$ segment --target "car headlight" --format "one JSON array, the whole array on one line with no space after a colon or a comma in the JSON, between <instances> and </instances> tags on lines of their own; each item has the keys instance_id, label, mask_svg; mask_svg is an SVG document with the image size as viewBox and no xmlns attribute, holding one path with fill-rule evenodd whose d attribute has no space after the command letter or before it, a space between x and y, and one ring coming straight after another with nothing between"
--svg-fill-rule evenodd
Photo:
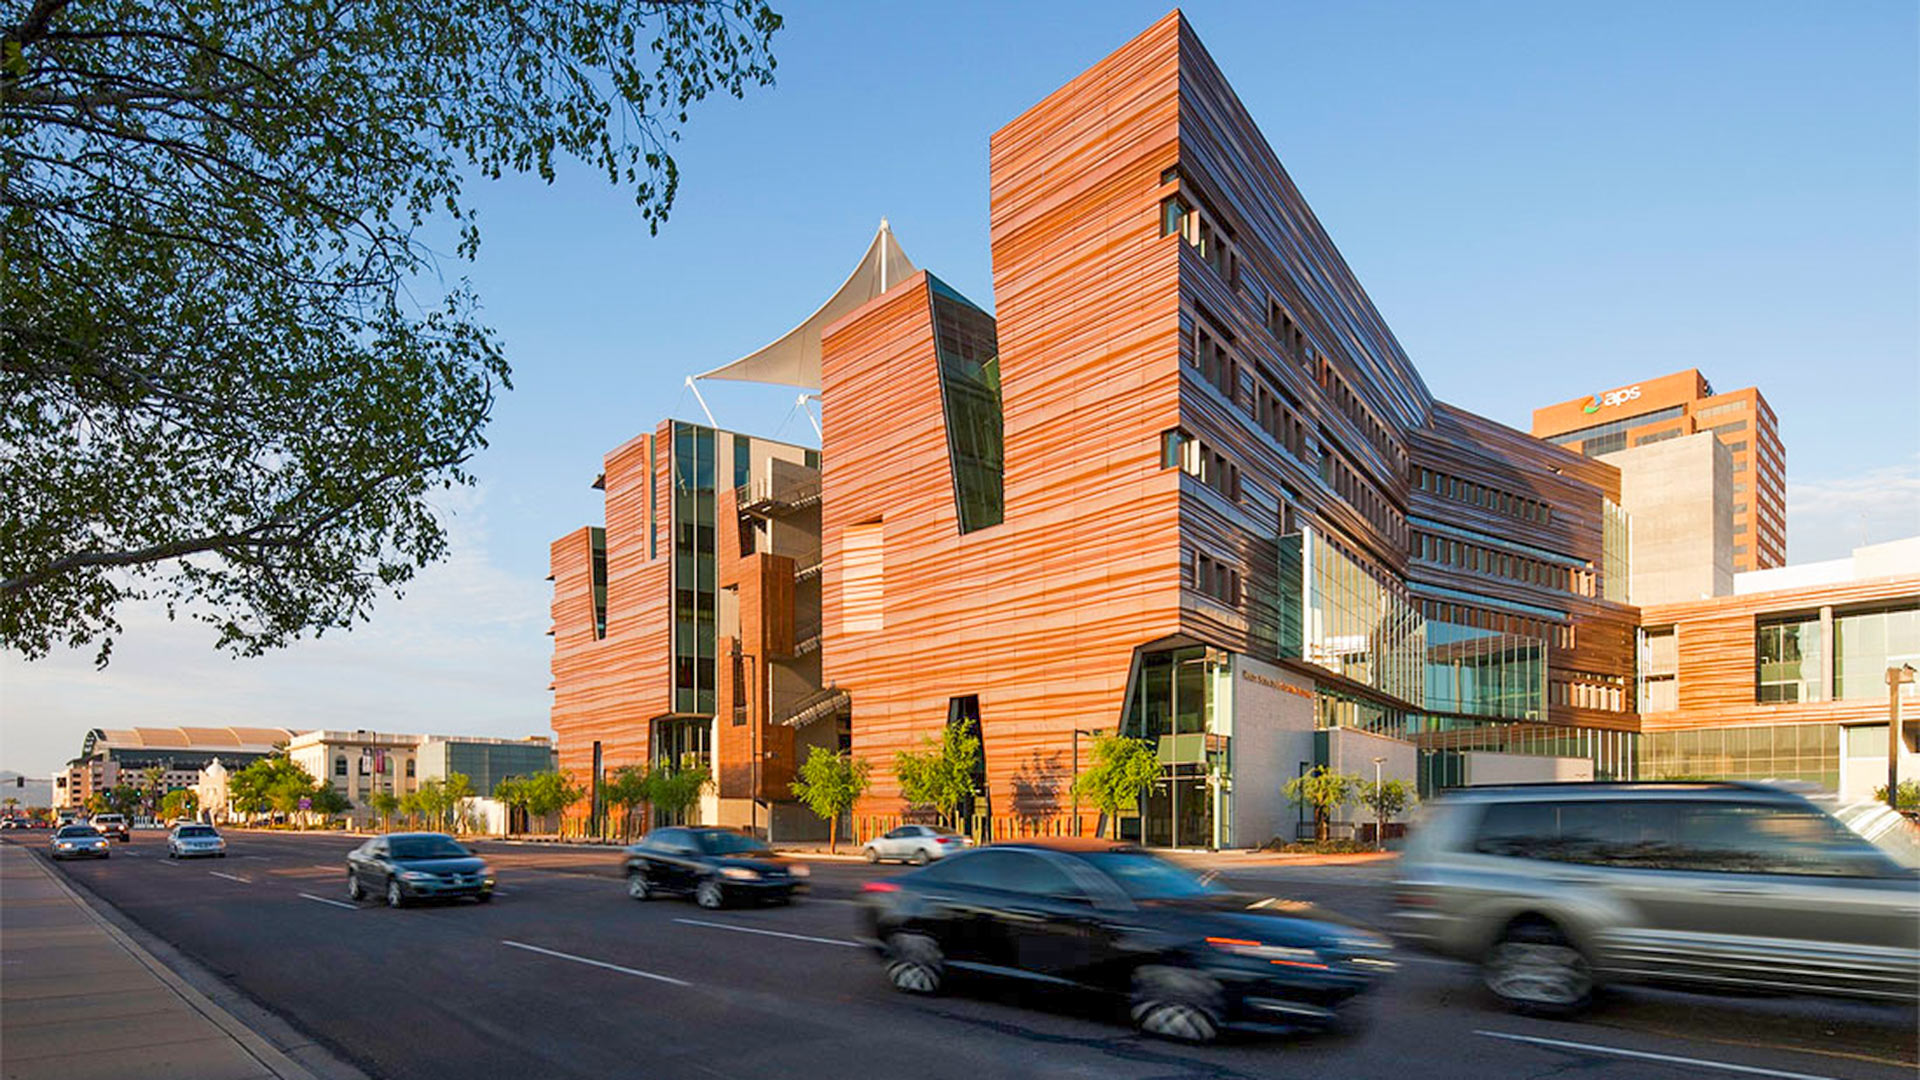
<instances>
[{"instance_id":1,"label":"car headlight","mask_svg":"<svg viewBox=\"0 0 1920 1080\"><path fill-rule=\"evenodd\" d=\"M1267 944L1253 940L1213 937L1208 937L1205 942L1214 948L1234 955L1263 960L1282 966L1325 970L1329 967L1314 949Z\"/></svg>"},{"instance_id":2,"label":"car headlight","mask_svg":"<svg viewBox=\"0 0 1920 1080\"><path fill-rule=\"evenodd\" d=\"M75 845L71 842L65 841L60 841L56 846L61 849L72 849Z\"/></svg>"},{"instance_id":3,"label":"car headlight","mask_svg":"<svg viewBox=\"0 0 1920 1080\"><path fill-rule=\"evenodd\" d=\"M411 882L425 882L434 880L435 875L425 872L408 870L400 872L398 876L401 880Z\"/></svg>"},{"instance_id":4,"label":"car headlight","mask_svg":"<svg viewBox=\"0 0 1920 1080\"><path fill-rule=\"evenodd\" d=\"M744 867L724 867L720 869L721 875L730 879L739 880L758 880L762 875L756 870Z\"/></svg>"},{"instance_id":5,"label":"car headlight","mask_svg":"<svg viewBox=\"0 0 1920 1080\"><path fill-rule=\"evenodd\" d=\"M800 878L805 878L810 877L811 870L807 865L795 863L789 867L789 872L793 877Z\"/></svg>"}]
</instances>

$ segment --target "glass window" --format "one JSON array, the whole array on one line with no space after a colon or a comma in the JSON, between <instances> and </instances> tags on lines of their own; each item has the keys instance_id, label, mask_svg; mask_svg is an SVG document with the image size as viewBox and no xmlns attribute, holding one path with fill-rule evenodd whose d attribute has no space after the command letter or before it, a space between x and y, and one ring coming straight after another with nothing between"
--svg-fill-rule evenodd
<instances>
[{"instance_id":1,"label":"glass window","mask_svg":"<svg viewBox=\"0 0 1920 1080\"><path fill-rule=\"evenodd\" d=\"M1823 651L1820 639L1820 623L1817 618L1796 617L1762 622L1757 627L1756 656L1756 701L1763 703L1808 702L1824 700L1824 681L1822 674Z\"/></svg>"},{"instance_id":2,"label":"glass window","mask_svg":"<svg viewBox=\"0 0 1920 1080\"><path fill-rule=\"evenodd\" d=\"M396 859L427 859L463 857L471 855L470 851L449 837L428 835L391 839L391 848Z\"/></svg>"},{"instance_id":3,"label":"glass window","mask_svg":"<svg viewBox=\"0 0 1920 1080\"><path fill-rule=\"evenodd\" d=\"M1064 872L1043 857L1029 852L1007 851L985 851L966 859L971 865L967 882L975 886L1031 895L1056 896L1077 895L1079 891Z\"/></svg>"},{"instance_id":4,"label":"glass window","mask_svg":"<svg viewBox=\"0 0 1920 1080\"><path fill-rule=\"evenodd\" d=\"M334 763L334 776L348 776L347 759L343 756L336 756Z\"/></svg>"},{"instance_id":5,"label":"glass window","mask_svg":"<svg viewBox=\"0 0 1920 1080\"><path fill-rule=\"evenodd\" d=\"M1003 422L997 336L994 319L939 280L930 277L932 317L959 531L964 533L998 524L1003 520Z\"/></svg>"},{"instance_id":6,"label":"glass window","mask_svg":"<svg viewBox=\"0 0 1920 1080\"><path fill-rule=\"evenodd\" d=\"M1721 802L1675 803L1675 868L1714 872L1853 877L1889 875L1893 868L1873 847L1830 817L1814 810L1783 806Z\"/></svg>"},{"instance_id":7,"label":"glass window","mask_svg":"<svg viewBox=\"0 0 1920 1080\"><path fill-rule=\"evenodd\" d=\"M1839 615L1834 618L1835 642L1834 698L1858 700L1884 699L1887 693L1885 674L1887 668L1909 663L1920 666L1920 606Z\"/></svg>"},{"instance_id":8,"label":"glass window","mask_svg":"<svg viewBox=\"0 0 1920 1080\"><path fill-rule=\"evenodd\" d=\"M747 435L735 434L733 441L733 486L737 488L748 484L751 476L751 440Z\"/></svg>"},{"instance_id":9,"label":"glass window","mask_svg":"<svg viewBox=\"0 0 1920 1080\"><path fill-rule=\"evenodd\" d=\"M1178 195L1167 199L1162 203L1161 222L1161 236L1168 236L1182 233L1190 208Z\"/></svg>"},{"instance_id":10,"label":"glass window","mask_svg":"<svg viewBox=\"0 0 1920 1080\"><path fill-rule=\"evenodd\" d=\"M1203 895L1215 891L1194 875L1166 860L1145 852L1118 852L1111 851L1087 854L1081 857L1109 878L1132 899L1178 898Z\"/></svg>"},{"instance_id":11,"label":"glass window","mask_svg":"<svg viewBox=\"0 0 1920 1080\"><path fill-rule=\"evenodd\" d=\"M770 847L755 837L727 830L704 830L694 834L701 850L710 855L733 855L770 852Z\"/></svg>"}]
</instances>

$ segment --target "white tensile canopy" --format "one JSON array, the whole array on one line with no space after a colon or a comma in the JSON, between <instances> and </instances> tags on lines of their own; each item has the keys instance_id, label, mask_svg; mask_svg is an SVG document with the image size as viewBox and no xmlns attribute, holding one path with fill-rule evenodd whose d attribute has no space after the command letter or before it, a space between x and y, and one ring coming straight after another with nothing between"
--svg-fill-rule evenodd
<instances>
[{"instance_id":1,"label":"white tensile canopy","mask_svg":"<svg viewBox=\"0 0 1920 1080\"><path fill-rule=\"evenodd\" d=\"M895 238L887 221L883 218L875 235L855 269L834 294L808 318L779 339L739 359L694 377L700 379L745 381L790 386L817 391L821 384L822 332L830 324L918 272Z\"/></svg>"}]
</instances>

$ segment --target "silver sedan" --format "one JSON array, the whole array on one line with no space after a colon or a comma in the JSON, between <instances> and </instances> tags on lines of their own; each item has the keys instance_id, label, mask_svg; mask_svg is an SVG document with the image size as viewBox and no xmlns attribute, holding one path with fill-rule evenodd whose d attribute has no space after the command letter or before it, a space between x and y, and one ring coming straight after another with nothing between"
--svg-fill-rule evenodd
<instances>
[{"instance_id":1,"label":"silver sedan","mask_svg":"<svg viewBox=\"0 0 1920 1080\"><path fill-rule=\"evenodd\" d=\"M904 825L871 840L863 848L863 855L870 864L886 860L895 860L921 865L964 850L972 845L972 839L948 829L924 825Z\"/></svg>"},{"instance_id":2,"label":"silver sedan","mask_svg":"<svg viewBox=\"0 0 1920 1080\"><path fill-rule=\"evenodd\" d=\"M169 835L167 842L168 858L205 857L225 858L226 854L226 842L211 825L184 823L175 827Z\"/></svg>"},{"instance_id":3,"label":"silver sedan","mask_svg":"<svg viewBox=\"0 0 1920 1080\"><path fill-rule=\"evenodd\" d=\"M109 843L106 837L90 825L68 825L57 830L49 842L49 856L56 860L81 857L108 858L111 854Z\"/></svg>"}]
</instances>

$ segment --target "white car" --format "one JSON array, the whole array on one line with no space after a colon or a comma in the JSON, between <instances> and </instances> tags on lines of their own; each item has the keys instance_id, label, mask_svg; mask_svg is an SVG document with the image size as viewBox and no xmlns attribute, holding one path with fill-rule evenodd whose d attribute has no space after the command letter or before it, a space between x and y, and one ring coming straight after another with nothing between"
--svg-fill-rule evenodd
<instances>
[{"instance_id":1,"label":"white car","mask_svg":"<svg viewBox=\"0 0 1920 1080\"><path fill-rule=\"evenodd\" d=\"M887 860L895 860L921 865L964 850L972 845L971 838L948 829L924 825L904 825L868 842L862 850L868 864Z\"/></svg>"},{"instance_id":2,"label":"white car","mask_svg":"<svg viewBox=\"0 0 1920 1080\"><path fill-rule=\"evenodd\" d=\"M107 858L111 855L110 844L106 837L90 825L68 825L57 830L49 843L49 856L55 860L79 857Z\"/></svg>"},{"instance_id":3,"label":"white car","mask_svg":"<svg viewBox=\"0 0 1920 1080\"><path fill-rule=\"evenodd\" d=\"M184 823L175 827L167 837L168 858L180 858L205 856L224 858L226 854L226 842L210 824Z\"/></svg>"}]
</instances>

